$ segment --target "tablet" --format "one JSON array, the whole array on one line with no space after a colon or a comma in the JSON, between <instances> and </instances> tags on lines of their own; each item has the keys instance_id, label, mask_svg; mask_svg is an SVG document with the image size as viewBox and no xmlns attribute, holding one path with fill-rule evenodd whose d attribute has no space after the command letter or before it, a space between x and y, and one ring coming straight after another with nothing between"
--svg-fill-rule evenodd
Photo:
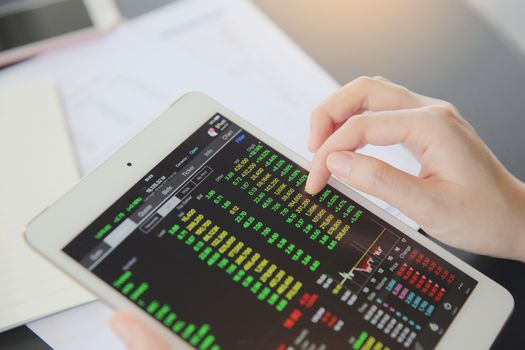
<instances>
[{"instance_id":1,"label":"tablet","mask_svg":"<svg viewBox=\"0 0 525 350\"><path fill-rule=\"evenodd\" d=\"M308 172L308 162L207 96L192 92L181 98L159 118L62 198L31 222L26 233L27 240L36 250L112 306L136 312L160 332L167 335L177 349L357 349L488 349L512 311L513 299L505 289L333 178L319 194L312 196L303 191Z\"/></svg>"},{"instance_id":2,"label":"tablet","mask_svg":"<svg viewBox=\"0 0 525 350\"><path fill-rule=\"evenodd\" d=\"M118 10L112 0L0 0L0 66L12 63L29 57L45 49L66 44L99 34L112 28L118 21L120 17Z\"/></svg>"}]
</instances>

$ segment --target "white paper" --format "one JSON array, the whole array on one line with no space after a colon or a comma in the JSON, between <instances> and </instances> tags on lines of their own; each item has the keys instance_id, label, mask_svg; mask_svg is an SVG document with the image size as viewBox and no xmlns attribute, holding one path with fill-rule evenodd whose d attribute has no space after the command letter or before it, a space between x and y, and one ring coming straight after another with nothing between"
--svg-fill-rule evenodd
<instances>
[{"instance_id":1,"label":"white paper","mask_svg":"<svg viewBox=\"0 0 525 350\"><path fill-rule=\"evenodd\" d=\"M60 313L55 314L38 321L28 324L29 328L55 350L79 350L83 349L90 350L96 349L101 350L105 349L116 350L125 349L121 342L113 333L109 326L108 321L112 314L113 310L100 301L94 301Z\"/></svg>"},{"instance_id":2,"label":"white paper","mask_svg":"<svg viewBox=\"0 0 525 350\"><path fill-rule=\"evenodd\" d=\"M24 241L23 232L27 222L77 182L78 174L66 123L54 85L47 81L42 81L10 87L9 89L0 89L0 158L2 165L0 188L1 197L0 204L0 332L14 326L93 299L92 295L34 252Z\"/></svg>"},{"instance_id":3,"label":"white paper","mask_svg":"<svg viewBox=\"0 0 525 350\"><path fill-rule=\"evenodd\" d=\"M308 125L305 121L311 108L338 86L321 70L248 2L240 1L215 2L207 0L179 1L136 22L126 24L101 40L43 56L7 70L0 78L0 83L46 75L57 80L64 99L80 163L84 174L90 171L155 118L177 98L187 92L194 90L205 92L282 140L300 146L299 150L306 152L304 141ZM277 121L289 120L295 132L290 133ZM304 86L305 71L311 80ZM159 31L151 30L151 26Z\"/></svg>"}]
</instances>

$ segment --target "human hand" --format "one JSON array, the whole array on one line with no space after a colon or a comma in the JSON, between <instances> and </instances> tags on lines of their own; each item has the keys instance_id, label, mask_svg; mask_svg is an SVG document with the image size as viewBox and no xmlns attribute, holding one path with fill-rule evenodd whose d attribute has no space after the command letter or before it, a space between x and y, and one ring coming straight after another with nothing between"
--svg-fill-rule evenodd
<instances>
[{"instance_id":1,"label":"human hand","mask_svg":"<svg viewBox=\"0 0 525 350\"><path fill-rule=\"evenodd\" d=\"M471 252L525 261L525 185L509 173L486 146L473 129L450 103L417 94L382 78L361 77L351 82L330 96L312 113L309 149L315 153L305 190L313 194L321 190L331 174L353 187L382 199L403 212L418 223L426 232L445 243ZM422 165L419 176L410 175L372 157L356 153L359 148L367 144L388 145L403 143Z\"/></svg>"},{"instance_id":2,"label":"human hand","mask_svg":"<svg viewBox=\"0 0 525 350\"><path fill-rule=\"evenodd\" d=\"M123 341L129 350L149 350L153 349L158 350L169 350L170 347L166 341L143 321L133 314L128 312L119 311L114 314L110 320L110 325L119 338Z\"/></svg>"}]
</instances>

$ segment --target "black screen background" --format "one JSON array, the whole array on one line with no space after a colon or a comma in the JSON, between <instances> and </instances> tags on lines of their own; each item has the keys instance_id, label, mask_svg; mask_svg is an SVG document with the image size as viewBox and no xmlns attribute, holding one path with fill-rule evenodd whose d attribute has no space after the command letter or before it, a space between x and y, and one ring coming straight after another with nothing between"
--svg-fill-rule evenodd
<instances>
[{"instance_id":1,"label":"black screen background","mask_svg":"<svg viewBox=\"0 0 525 350\"><path fill-rule=\"evenodd\" d=\"M224 180L223 176L256 145L262 145L284 159L282 155L265 145L247 132L241 131L245 136L241 143L231 142L217 155L205 164L214 171L190 193L191 199L185 204L176 208L147 234L136 230L92 271L103 280L111 284L127 269L132 270L135 282L147 281L150 287L143 295L144 299L168 303L179 318L197 325L209 324L222 349L282 349L286 346L299 346L306 342L315 349L365 348L365 344L356 345L357 339L364 333L391 349L406 348L364 317L371 306L376 305L417 336L408 348L426 349L434 347L468 297L477 282L406 236L390 225L366 210L332 252L285 222L282 216L259 207L246 192ZM167 232L190 208L194 208L225 230L261 253L270 261L303 283L301 290L280 313L265 302L259 301L249 290L234 282L223 270L199 260L190 247ZM457 276L455 281L446 286L445 296L441 302L433 302L436 308L430 317L415 309L383 287L376 289L382 279L396 278L411 291L419 291L395 275L393 265L400 266L404 263L423 273L424 269L407 256L415 250ZM211 140L207 132L209 125L205 124L160 163L153 170L109 208L63 250L79 261L100 242L94 239L95 232L113 217L134 198L143 194L148 185L144 180L151 174L156 178L174 173L174 164L184 157L191 157L188 152L196 146L201 149ZM386 233L382 238L386 245L391 245L391 251L385 252L381 265L373 267L374 284L370 278L356 294L357 300L351 307L316 282L324 274L336 279L359 259L354 247L356 241L369 245L377 235L378 227L384 227ZM279 249L266 243L266 239L234 222L233 217L203 197L210 189L227 196L250 215L256 216L275 231L288 238L321 262L321 267L314 273L297 262L292 262L289 256ZM312 318L320 306L344 324L339 331L322 322L312 323ZM319 298L310 310L300 305L299 301L304 293L317 294ZM296 308L302 315L290 330L282 326ZM391 311L391 306L421 326L419 331ZM390 306L386 307L374 301L379 297ZM452 307L448 310L442 306L445 301ZM429 323L435 323L437 327L432 328ZM369 301L372 291L375 297ZM299 337L301 342L294 345ZM356 205L356 210L363 209Z\"/></svg>"}]
</instances>

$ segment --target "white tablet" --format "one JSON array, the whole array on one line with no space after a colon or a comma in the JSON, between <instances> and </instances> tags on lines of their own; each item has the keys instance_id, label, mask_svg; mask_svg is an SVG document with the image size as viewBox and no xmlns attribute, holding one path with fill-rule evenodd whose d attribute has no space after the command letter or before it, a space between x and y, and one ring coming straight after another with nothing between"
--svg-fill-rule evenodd
<instances>
[{"instance_id":1,"label":"white tablet","mask_svg":"<svg viewBox=\"0 0 525 350\"><path fill-rule=\"evenodd\" d=\"M72 190L32 221L25 234L30 245L67 273L115 308L132 310L169 337L177 349L357 349L484 349L490 346L513 309L513 298L504 288L399 221L334 179L317 195L311 196L303 191L309 165L307 161L208 97L198 93L191 93L181 98L165 113Z\"/></svg>"},{"instance_id":2,"label":"white tablet","mask_svg":"<svg viewBox=\"0 0 525 350\"><path fill-rule=\"evenodd\" d=\"M43 50L62 45L97 35L114 27L121 18L117 8L112 0L0 0L0 66L15 62L29 57Z\"/></svg>"}]
</instances>

